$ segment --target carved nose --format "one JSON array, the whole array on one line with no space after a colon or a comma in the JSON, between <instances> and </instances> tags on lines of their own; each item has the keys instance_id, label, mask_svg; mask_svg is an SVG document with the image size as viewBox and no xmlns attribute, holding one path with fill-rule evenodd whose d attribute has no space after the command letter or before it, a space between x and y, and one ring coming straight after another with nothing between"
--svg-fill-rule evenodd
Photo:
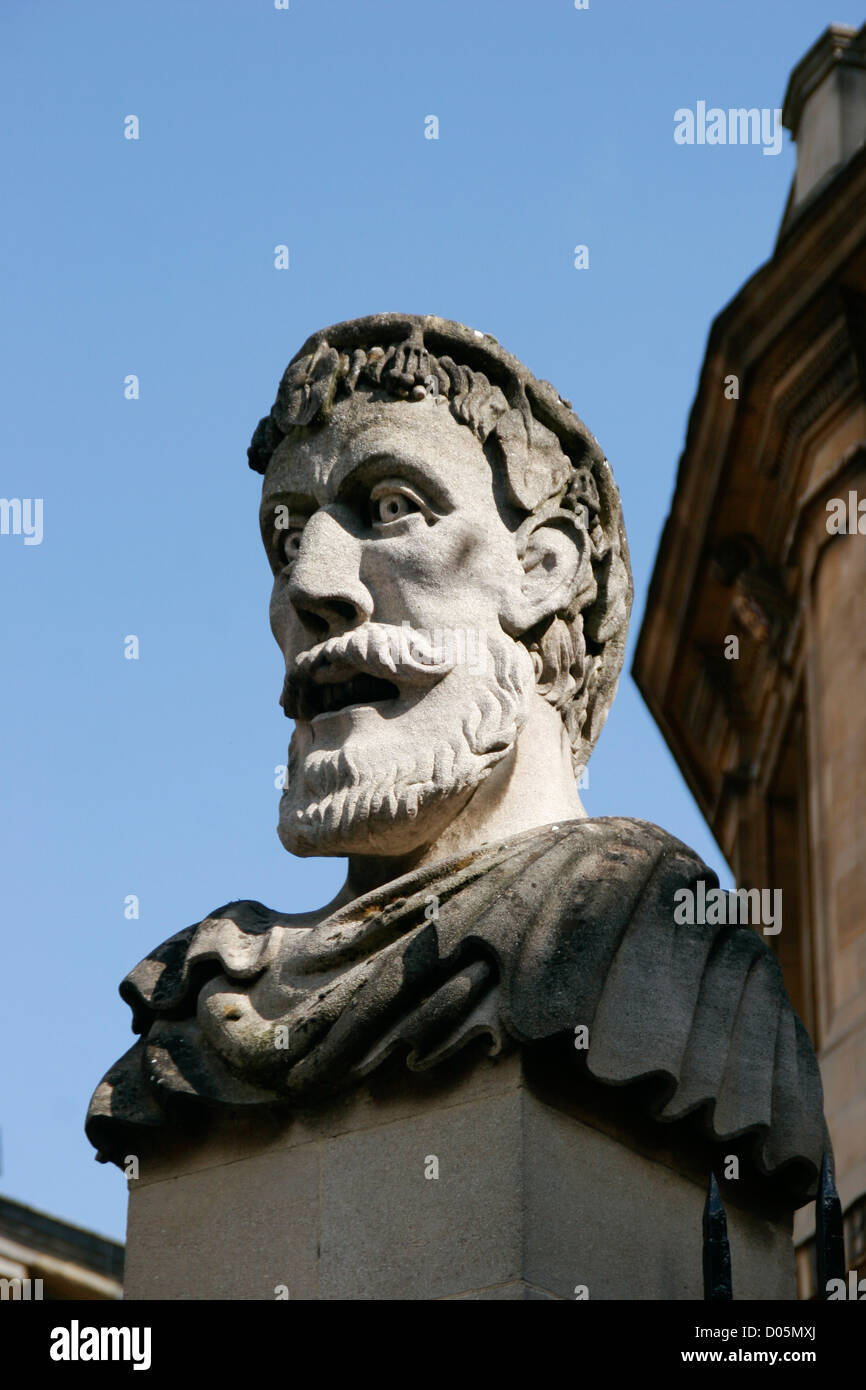
<instances>
[{"instance_id":1,"label":"carved nose","mask_svg":"<svg viewBox=\"0 0 866 1390\"><path fill-rule=\"evenodd\" d=\"M360 578L360 547L356 538L333 517L320 511L306 525L300 550L288 588L288 597L304 629L319 639L335 635L369 620L373 609L372 597Z\"/></svg>"}]
</instances>

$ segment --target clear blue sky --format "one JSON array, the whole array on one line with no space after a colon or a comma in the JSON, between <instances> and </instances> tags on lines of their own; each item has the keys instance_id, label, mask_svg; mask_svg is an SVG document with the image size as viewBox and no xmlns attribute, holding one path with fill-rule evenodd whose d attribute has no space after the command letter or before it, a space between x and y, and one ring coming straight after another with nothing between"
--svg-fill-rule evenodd
<instances>
[{"instance_id":1,"label":"clear blue sky","mask_svg":"<svg viewBox=\"0 0 866 1390\"><path fill-rule=\"evenodd\" d=\"M364 0L293 0L287 12L267 0L149 0L148 4L6 0L0 12L3 190L2 497L44 498L43 543L2 535L3 933L0 1034L1 1193L122 1238L126 1183L117 1170L96 1165L81 1126L92 1087L133 1038L116 985L148 949L226 900L249 896L294 911L326 901L343 879L344 861L293 861L277 842L274 766L284 761L289 728L278 706L282 663L266 624L270 574L257 535L258 478L246 468L245 448L288 360L309 332L336 320L389 309L441 314L490 332L572 400L609 455L622 493L636 582L635 639L711 319L772 250L795 162L788 136L777 158L754 147L677 146L673 111L691 105L780 107L790 69L830 22L862 22L852 0L596 1L576 12L572 0ZM721 869L721 857L628 674L590 770L589 814L630 814L660 823ZM290 246L290 270L272 268L277 243ZM125 635L140 637L140 661L124 660ZM140 140L123 139L124 116L139 116ZM589 246L589 270L573 269L575 244ZM140 400L124 400L126 375L140 377ZM124 898L139 895L140 919L124 919ZM429 114L439 116L439 141L423 138Z\"/></svg>"}]
</instances>

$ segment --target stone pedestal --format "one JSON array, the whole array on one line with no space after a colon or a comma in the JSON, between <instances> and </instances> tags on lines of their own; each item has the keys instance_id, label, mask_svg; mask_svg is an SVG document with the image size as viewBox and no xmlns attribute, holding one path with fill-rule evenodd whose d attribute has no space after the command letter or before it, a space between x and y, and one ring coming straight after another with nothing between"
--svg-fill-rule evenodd
<instances>
[{"instance_id":1,"label":"stone pedestal","mask_svg":"<svg viewBox=\"0 0 866 1390\"><path fill-rule=\"evenodd\" d=\"M516 1051L501 1059L478 1059L433 1075L413 1075L401 1064L342 1100L292 1118L225 1123L141 1158L140 1178L130 1182L125 1294L126 1299L275 1299L312 1300L491 1299L574 1299L583 1285L590 1299L702 1299L702 1216L706 1179L703 1155L658 1150L641 1134L626 1136L615 1113L590 1120L573 1099L574 1075ZM723 1189L728 1215L735 1298L782 1299L795 1297L790 1212L736 1204L730 1183Z\"/></svg>"}]
</instances>

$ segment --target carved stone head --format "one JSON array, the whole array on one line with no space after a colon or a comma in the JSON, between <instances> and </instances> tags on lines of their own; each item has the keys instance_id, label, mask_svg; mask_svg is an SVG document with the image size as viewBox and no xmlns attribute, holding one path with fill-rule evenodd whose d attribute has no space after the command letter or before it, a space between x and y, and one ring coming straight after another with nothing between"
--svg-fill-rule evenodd
<instances>
[{"instance_id":1,"label":"carved stone head","mask_svg":"<svg viewBox=\"0 0 866 1390\"><path fill-rule=\"evenodd\" d=\"M550 384L536 379L489 336L437 317L385 314L342 323L311 336L285 370L272 411L258 424L249 451L250 466L264 475L260 528L274 577L270 624L286 661L282 706L295 723L280 814L280 836L287 849L302 855L400 855L437 838L497 765L508 759L539 704L557 712L577 776L583 770L612 703L623 657L633 587L618 492L598 443Z\"/></svg>"}]
</instances>

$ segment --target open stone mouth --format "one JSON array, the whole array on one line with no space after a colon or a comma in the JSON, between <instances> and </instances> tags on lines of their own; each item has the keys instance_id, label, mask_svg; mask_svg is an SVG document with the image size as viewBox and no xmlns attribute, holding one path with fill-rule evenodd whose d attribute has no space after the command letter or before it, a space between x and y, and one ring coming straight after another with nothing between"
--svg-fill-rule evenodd
<instances>
[{"instance_id":1,"label":"open stone mouth","mask_svg":"<svg viewBox=\"0 0 866 1390\"><path fill-rule=\"evenodd\" d=\"M304 683L300 694L299 707L299 717L309 720L320 714L329 713L357 704L375 704L399 698L399 689L392 681L365 673L360 673L344 681L318 684L309 682Z\"/></svg>"}]
</instances>

